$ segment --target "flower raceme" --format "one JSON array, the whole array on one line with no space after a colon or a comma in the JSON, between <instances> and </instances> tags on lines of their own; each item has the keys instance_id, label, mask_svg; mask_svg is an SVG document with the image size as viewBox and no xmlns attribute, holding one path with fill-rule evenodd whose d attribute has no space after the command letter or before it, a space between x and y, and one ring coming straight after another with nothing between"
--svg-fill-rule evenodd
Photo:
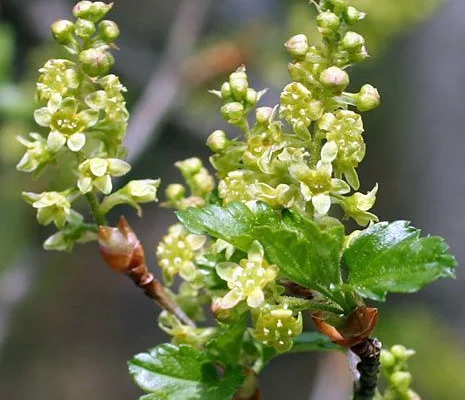
<instances>
[{"instance_id":1,"label":"flower raceme","mask_svg":"<svg viewBox=\"0 0 465 400\"><path fill-rule=\"evenodd\" d=\"M37 216L39 223L46 225L53 221L59 230L45 242L46 249L62 250L72 248L74 243L95 237L96 226L86 223L83 217L71 208L71 204L83 194L88 198L97 225L105 223L105 216L115 205L128 204L141 213L140 204L155 201L159 180L151 179L131 181L123 188L112 193L113 189L112 177L120 177L126 175L132 167L123 159L126 152L122 145L129 117L124 96L126 90L116 75L109 73L114 61L110 51L117 48L113 43L119 36L119 28L113 21L103 20L113 6L102 2L81 1L73 9L75 21L61 20L54 23L51 30L56 41L68 51L70 58L50 59L41 69L36 87L39 106L34 113L35 122L43 130L29 134L30 139L19 138L20 143L26 147L26 152L17 166L19 170L38 175L51 164L68 169L77 177L77 182L61 192L45 192L41 194L24 193L24 197L38 210Z\"/></svg>"}]
</instances>

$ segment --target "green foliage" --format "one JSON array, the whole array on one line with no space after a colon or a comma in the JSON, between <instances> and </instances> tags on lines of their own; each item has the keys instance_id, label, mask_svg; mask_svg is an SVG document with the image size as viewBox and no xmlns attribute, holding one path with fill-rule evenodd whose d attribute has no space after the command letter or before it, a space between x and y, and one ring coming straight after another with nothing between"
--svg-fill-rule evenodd
<instances>
[{"instance_id":1,"label":"green foliage","mask_svg":"<svg viewBox=\"0 0 465 400\"><path fill-rule=\"evenodd\" d=\"M140 398L146 400L226 400L231 398L243 380L241 369L226 370L223 377L219 377L216 369L204 352L186 345L176 346L168 344L163 344L153 349L148 353L142 353L134 357L129 363L129 370L135 382L149 394Z\"/></svg>"},{"instance_id":2,"label":"green foliage","mask_svg":"<svg viewBox=\"0 0 465 400\"><path fill-rule=\"evenodd\" d=\"M448 246L441 237L432 237L420 238L420 231L410 226L408 222L402 221L392 223L382 223L376 224L365 231L356 239L344 253L344 258L349 270L349 282L362 296L381 301L385 300L387 292L407 293L414 292L437 279L443 277L454 277L455 258L447 252Z\"/></svg>"}]
</instances>

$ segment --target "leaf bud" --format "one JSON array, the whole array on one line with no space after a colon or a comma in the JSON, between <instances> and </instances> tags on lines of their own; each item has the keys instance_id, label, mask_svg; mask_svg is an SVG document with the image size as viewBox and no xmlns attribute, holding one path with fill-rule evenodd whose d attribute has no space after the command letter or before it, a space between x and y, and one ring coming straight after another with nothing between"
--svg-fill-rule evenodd
<instances>
[{"instance_id":1,"label":"leaf bud","mask_svg":"<svg viewBox=\"0 0 465 400\"><path fill-rule=\"evenodd\" d=\"M225 151L227 147L229 141L224 131L220 130L216 130L208 137L207 141L207 145L212 151L216 153Z\"/></svg>"},{"instance_id":2,"label":"leaf bud","mask_svg":"<svg viewBox=\"0 0 465 400\"><path fill-rule=\"evenodd\" d=\"M114 59L112 55L108 52L92 48L80 53L79 58L83 69L85 73L92 77L95 77L107 74L113 65L114 63Z\"/></svg>"},{"instance_id":3,"label":"leaf bud","mask_svg":"<svg viewBox=\"0 0 465 400\"><path fill-rule=\"evenodd\" d=\"M99 1L95 2L89 1L81 1L75 5L73 9L73 14L76 18L80 18L88 20L94 22L98 22L112 9L113 3L108 4Z\"/></svg>"},{"instance_id":4,"label":"leaf bud","mask_svg":"<svg viewBox=\"0 0 465 400\"><path fill-rule=\"evenodd\" d=\"M353 6L349 6L343 15L345 21L348 25L352 25L361 20L365 17L365 13L361 12L354 7Z\"/></svg>"},{"instance_id":5,"label":"leaf bud","mask_svg":"<svg viewBox=\"0 0 465 400\"><path fill-rule=\"evenodd\" d=\"M399 391L403 393L407 392L412 381L412 377L411 373L403 371L396 371L391 375L390 380L393 386L395 386Z\"/></svg>"},{"instance_id":6,"label":"leaf bud","mask_svg":"<svg viewBox=\"0 0 465 400\"><path fill-rule=\"evenodd\" d=\"M328 35L332 34L336 32L340 25L340 20L338 16L332 12L327 11L320 13L317 17L317 24L319 32L323 35Z\"/></svg>"},{"instance_id":7,"label":"leaf bud","mask_svg":"<svg viewBox=\"0 0 465 400\"><path fill-rule=\"evenodd\" d=\"M320 80L323 85L330 88L334 89L335 92L340 93L348 86L349 82L349 77L347 73L343 70L337 67L333 66L324 70L320 75Z\"/></svg>"},{"instance_id":8,"label":"leaf bud","mask_svg":"<svg viewBox=\"0 0 465 400\"><path fill-rule=\"evenodd\" d=\"M241 100L247 96L247 90L249 86L247 76L245 69L242 67L235 72L230 75L229 82L232 92L236 100Z\"/></svg>"},{"instance_id":9,"label":"leaf bud","mask_svg":"<svg viewBox=\"0 0 465 400\"><path fill-rule=\"evenodd\" d=\"M286 49L291 56L298 60L303 60L309 48L307 39L306 35L302 34L298 34L290 38L285 44Z\"/></svg>"},{"instance_id":10,"label":"leaf bud","mask_svg":"<svg viewBox=\"0 0 465 400\"><path fill-rule=\"evenodd\" d=\"M379 93L376 88L368 84L362 85L362 87L357 97L357 109L361 112L369 111L379 106L380 102L380 97Z\"/></svg>"},{"instance_id":11,"label":"leaf bud","mask_svg":"<svg viewBox=\"0 0 465 400\"><path fill-rule=\"evenodd\" d=\"M96 29L95 25L93 22L83 19L78 19L76 22L75 29L76 35L80 37L85 39L89 38L95 33Z\"/></svg>"},{"instance_id":12,"label":"leaf bud","mask_svg":"<svg viewBox=\"0 0 465 400\"><path fill-rule=\"evenodd\" d=\"M274 110L273 108L269 107L261 107L256 109L256 117L257 123L262 124L268 124L270 121L272 117Z\"/></svg>"},{"instance_id":13,"label":"leaf bud","mask_svg":"<svg viewBox=\"0 0 465 400\"><path fill-rule=\"evenodd\" d=\"M244 119L245 110L242 104L238 102L233 102L225 104L221 108L221 113L224 119L229 123L234 125L238 125L242 123Z\"/></svg>"},{"instance_id":14,"label":"leaf bud","mask_svg":"<svg viewBox=\"0 0 465 400\"><path fill-rule=\"evenodd\" d=\"M52 24L51 29L52 34L55 40L60 44L66 45L74 41L73 35L75 27L71 21L67 20L59 20Z\"/></svg>"},{"instance_id":15,"label":"leaf bud","mask_svg":"<svg viewBox=\"0 0 465 400\"><path fill-rule=\"evenodd\" d=\"M116 228L105 226L100 226L97 236L99 244L100 253L109 266L114 270L121 273L127 273L132 269L145 264L145 256L142 245L134 232L124 217L121 216Z\"/></svg>"},{"instance_id":16,"label":"leaf bud","mask_svg":"<svg viewBox=\"0 0 465 400\"><path fill-rule=\"evenodd\" d=\"M100 36L105 42L109 43L114 41L119 37L120 33L119 27L118 26L115 22L107 20L104 20L99 24Z\"/></svg>"}]
</instances>

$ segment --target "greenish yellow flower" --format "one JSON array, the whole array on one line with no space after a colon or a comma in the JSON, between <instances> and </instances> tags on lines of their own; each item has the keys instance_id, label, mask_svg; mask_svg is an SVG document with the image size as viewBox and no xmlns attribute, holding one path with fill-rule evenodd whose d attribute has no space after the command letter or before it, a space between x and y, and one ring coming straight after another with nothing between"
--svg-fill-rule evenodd
<instances>
[{"instance_id":1,"label":"greenish yellow flower","mask_svg":"<svg viewBox=\"0 0 465 400\"><path fill-rule=\"evenodd\" d=\"M123 160L111 158L107 159L99 158L92 158L85 161L78 166L78 182L77 184L80 191L84 194L90 192L94 187L104 194L109 194L112 190L112 185L111 176L122 176L129 172L131 168L129 164Z\"/></svg>"},{"instance_id":2,"label":"greenish yellow flower","mask_svg":"<svg viewBox=\"0 0 465 400\"><path fill-rule=\"evenodd\" d=\"M364 194L357 192L348 197L336 197L333 201L342 207L347 217L354 219L359 225L364 226L368 225L371 222L377 222L378 218L375 214L368 212L374 205L376 200L376 195L378 188L377 184L371 191L366 194Z\"/></svg>"},{"instance_id":3,"label":"greenish yellow flower","mask_svg":"<svg viewBox=\"0 0 465 400\"><path fill-rule=\"evenodd\" d=\"M58 229L63 229L67 220L71 213L71 205L65 193L53 192L44 192L40 194L29 192L23 192L23 198L35 208L37 209L37 221L42 225L48 225L53 222L54 222Z\"/></svg>"},{"instance_id":4,"label":"greenish yellow flower","mask_svg":"<svg viewBox=\"0 0 465 400\"><path fill-rule=\"evenodd\" d=\"M311 201L317 215L322 216L327 214L331 205L331 194L344 194L350 191L349 186L343 181L332 177L333 170L331 164L319 161L314 170L302 163L291 165L289 171L292 177L300 182L300 191L305 201Z\"/></svg>"},{"instance_id":5,"label":"greenish yellow flower","mask_svg":"<svg viewBox=\"0 0 465 400\"><path fill-rule=\"evenodd\" d=\"M78 227L72 227L68 230L67 228L54 234L47 239L44 243L44 249L50 251L71 251L76 243L81 243L81 244L96 240L96 233L87 230L75 229Z\"/></svg>"},{"instance_id":6,"label":"greenish yellow flower","mask_svg":"<svg viewBox=\"0 0 465 400\"><path fill-rule=\"evenodd\" d=\"M73 97L62 98L61 94L53 94L49 100L47 106L36 110L34 114L35 120L40 126L47 127L51 130L47 139L47 149L53 153L57 152L66 144L71 151L76 152L81 150L84 146L86 142L86 138L85 131L95 125L98 121L99 115L97 111L89 110L78 111L78 105L77 100Z\"/></svg>"},{"instance_id":7,"label":"greenish yellow flower","mask_svg":"<svg viewBox=\"0 0 465 400\"><path fill-rule=\"evenodd\" d=\"M172 284L174 276L178 274L186 281L193 281L197 276L197 269L194 263L195 258L199 255L199 251L203 248L207 240L206 236L202 235L189 234L187 230L180 224L175 224L168 230L168 235L164 236L157 248L157 253L158 263L163 272L164 281L168 285Z\"/></svg>"},{"instance_id":8,"label":"greenish yellow flower","mask_svg":"<svg viewBox=\"0 0 465 400\"><path fill-rule=\"evenodd\" d=\"M181 172L193 195L203 198L213 191L215 184L214 179L203 165L202 161L198 158L194 157L181 161L175 163L175 165Z\"/></svg>"},{"instance_id":9,"label":"greenish yellow flower","mask_svg":"<svg viewBox=\"0 0 465 400\"><path fill-rule=\"evenodd\" d=\"M311 122L320 118L324 110L322 102L314 99L310 90L302 84L298 82L292 82L285 87L281 95L280 115L293 126L300 124L305 126L309 126Z\"/></svg>"},{"instance_id":10,"label":"greenish yellow flower","mask_svg":"<svg viewBox=\"0 0 465 400\"><path fill-rule=\"evenodd\" d=\"M241 301L246 300L249 307L253 308L257 308L261 306L265 300L264 291L265 286L277 277L278 269L276 265L269 265L264 259L264 252L262 246L255 240L248 251L248 258L241 260L239 264L231 262L225 262L218 264L216 270L221 279L226 281L230 290L221 300L220 308L229 309L234 307Z\"/></svg>"},{"instance_id":11,"label":"greenish yellow flower","mask_svg":"<svg viewBox=\"0 0 465 400\"><path fill-rule=\"evenodd\" d=\"M355 169L365 156L366 146L362 135L364 130L362 120L360 115L354 112L345 110L340 110L333 114L329 113L325 114L319 122L319 128L326 132L326 138L329 143L334 143L333 145L337 146L337 152L336 157L333 163L336 175L339 178L343 173L347 181L356 191L359 186L359 181Z\"/></svg>"},{"instance_id":12,"label":"greenish yellow flower","mask_svg":"<svg viewBox=\"0 0 465 400\"><path fill-rule=\"evenodd\" d=\"M200 328L184 325L176 316L164 310L160 315L158 320L160 328L169 335L172 336L172 344L185 344L197 347L201 347L216 334L216 329L211 327L205 328Z\"/></svg>"},{"instance_id":13,"label":"greenish yellow flower","mask_svg":"<svg viewBox=\"0 0 465 400\"><path fill-rule=\"evenodd\" d=\"M253 336L267 346L275 348L279 352L285 352L291 349L293 345L293 338L294 338L302 333L303 325L302 316L299 312L297 316L294 316L292 310L285 308L274 308L264 307L257 318L253 332Z\"/></svg>"},{"instance_id":14,"label":"greenish yellow flower","mask_svg":"<svg viewBox=\"0 0 465 400\"><path fill-rule=\"evenodd\" d=\"M47 61L43 67L39 69L40 75L36 86L39 99L43 101L49 101L53 94L58 94L62 96L65 96L71 93L79 87L79 78L76 69L75 63L65 59L52 59Z\"/></svg>"},{"instance_id":15,"label":"greenish yellow flower","mask_svg":"<svg viewBox=\"0 0 465 400\"><path fill-rule=\"evenodd\" d=\"M47 143L46 139L37 133L30 133L30 137L35 140L30 141L22 137L17 137L17 139L20 143L26 147L26 152L21 159L17 165L17 169L21 171L28 172L32 172L40 169L49 163L52 159L52 155L47 149Z\"/></svg>"}]
</instances>

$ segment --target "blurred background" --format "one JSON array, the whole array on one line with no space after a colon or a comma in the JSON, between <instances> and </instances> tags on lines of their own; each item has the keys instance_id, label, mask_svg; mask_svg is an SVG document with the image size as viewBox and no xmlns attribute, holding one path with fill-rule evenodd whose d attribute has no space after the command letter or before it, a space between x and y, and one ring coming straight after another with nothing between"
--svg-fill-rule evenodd
<instances>
[{"instance_id":1,"label":"blurred background","mask_svg":"<svg viewBox=\"0 0 465 400\"><path fill-rule=\"evenodd\" d=\"M48 26L58 18L70 18L71 0L0 0L0 389L0 399L66 400L135 399L141 393L131 382L124 363L135 354L166 340L155 323L158 311L128 281L107 269L96 253L96 244L79 247L71 254L47 253L40 246L50 232L36 224L34 211L20 199L21 190L40 191L60 185L66 178L54 170L37 181L14 170L23 150L14 138L32 130L33 92L38 69L48 58L61 56L59 48L51 42ZM371 189L376 181L380 186L375 211L381 220L406 219L425 231L446 237L461 266L465 261L465 132L465 2L461 0L351 0L369 15L359 28L366 36L371 59L354 70L353 86L371 82L382 94L382 107L365 116L368 152L360 171L363 191ZM219 102L206 91L216 87L239 65L246 63L254 89L271 88L261 104L274 106L287 79L287 57L282 44L292 35L302 31L315 38L314 15L306 0L117 0L110 17L119 23L122 31L115 70L129 89L128 105L133 114L126 143L134 166L130 178L162 177L164 184L181 180L172 163L193 155L209 158L204 142L212 130L225 127L218 114ZM463 399L465 380L458 377L465 364L465 274L459 266L456 281L439 281L417 295L390 296L388 306L383 306L377 334L385 345L401 343L418 351L411 363L415 389L426 399ZM268 366L261 379L265 400L293 399L334 400L347 399L350 381L343 356L310 354L285 356ZM174 218L170 211L149 205L141 220L130 210L123 210L141 237L156 272L154 248Z\"/></svg>"}]
</instances>

